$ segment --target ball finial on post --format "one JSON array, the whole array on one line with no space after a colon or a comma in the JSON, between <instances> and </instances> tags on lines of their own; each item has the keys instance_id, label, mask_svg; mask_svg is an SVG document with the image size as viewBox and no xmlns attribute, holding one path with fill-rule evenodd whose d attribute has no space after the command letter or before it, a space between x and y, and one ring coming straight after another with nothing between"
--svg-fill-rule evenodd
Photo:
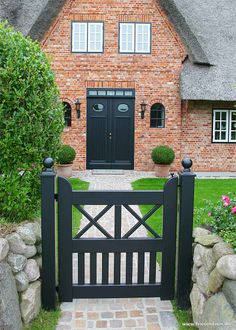
<instances>
[{"instance_id":1,"label":"ball finial on post","mask_svg":"<svg viewBox=\"0 0 236 330\"><path fill-rule=\"evenodd\" d=\"M193 163L191 159L189 158L184 158L182 161L182 165L184 168L184 172L190 172L191 170L192 165Z\"/></svg>"},{"instance_id":2,"label":"ball finial on post","mask_svg":"<svg viewBox=\"0 0 236 330\"><path fill-rule=\"evenodd\" d=\"M54 160L52 158L48 157L43 160L43 164L47 172L49 169L49 171L53 169L52 168L54 164Z\"/></svg>"}]
</instances>

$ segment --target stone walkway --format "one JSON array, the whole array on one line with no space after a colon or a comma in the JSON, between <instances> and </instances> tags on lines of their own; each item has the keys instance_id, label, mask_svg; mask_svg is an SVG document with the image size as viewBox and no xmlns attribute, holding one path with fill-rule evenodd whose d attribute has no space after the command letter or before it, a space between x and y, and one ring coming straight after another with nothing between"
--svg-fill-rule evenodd
<instances>
[{"instance_id":1,"label":"stone walkway","mask_svg":"<svg viewBox=\"0 0 236 330\"><path fill-rule=\"evenodd\" d=\"M118 298L114 299L74 299L72 303L65 303L61 304L62 315L56 330L95 329L114 329L157 330L161 329L165 330L178 329L177 325L170 301L162 301L158 298ZM152 173L129 171L124 171L124 175L93 175L91 171L76 173L75 176L83 180L90 182L90 190L131 190L131 182L144 177L151 177ZM113 234L114 220L114 208L111 208L98 222L111 234ZM122 208L122 233L126 232L137 222L130 213ZM83 237L104 237L102 233L92 226ZM85 206L85 210L93 216L99 213L105 206ZM114 262L113 255L109 253L109 282L113 283L113 268ZM78 273L77 264L77 255L73 256L73 280L76 284ZM125 255L121 256L121 283L125 283ZM97 282L101 284L101 261L101 255L98 254L97 265ZM147 233L145 228L142 226L130 237L146 237ZM89 284L89 255L85 259L85 282ZM133 282L137 281L137 254L134 258L133 270ZM145 268L146 266L145 279L148 274L149 257L147 253L145 255ZM156 280L160 282L160 272L157 266ZM82 229L88 222L84 217L81 222ZM138 206L131 206L136 213L140 214Z\"/></svg>"}]
</instances>

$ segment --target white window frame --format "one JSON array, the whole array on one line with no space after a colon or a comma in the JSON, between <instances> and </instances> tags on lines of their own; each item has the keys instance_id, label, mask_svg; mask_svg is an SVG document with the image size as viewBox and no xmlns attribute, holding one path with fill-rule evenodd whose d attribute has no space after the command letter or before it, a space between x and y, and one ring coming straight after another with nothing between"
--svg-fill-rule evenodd
<instances>
[{"instance_id":1,"label":"white window frame","mask_svg":"<svg viewBox=\"0 0 236 330\"><path fill-rule=\"evenodd\" d=\"M232 131L235 132L236 132L236 129L232 130L232 121L234 121L236 124L236 120L233 120L232 119L232 114L235 113L236 113L236 110L231 110L229 113L229 142L236 143L236 139L232 139L231 136Z\"/></svg>"},{"instance_id":2,"label":"white window frame","mask_svg":"<svg viewBox=\"0 0 236 330\"><path fill-rule=\"evenodd\" d=\"M233 130L231 129L232 119L232 115L236 110L230 109L213 109L213 113L212 134L212 142L219 143L236 143L236 138L235 140L231 138L231 134ZM222 122L226 122L226 130L222 129ZM225 139L223 139L221 138L221 134L222 132L226 132ZM226 115L226 119L224 120L222 120L222 113L225 113ZM218 131L220 135L220 139L216 139L216 134ZM218 129L216 129L216 123L219 122L220 124L220 128ZM216 114L219 113L220 113L220 119L216 119Z\"/></svg>"},{"instance_id":3,"label":"white window frame","mask_svg":"<svg viewBox=\"0 0 236 330\"><path fill-rule=\"evenodd\" d=\"M104 23L102 22L90 21L92 22L82 21L73 21L72 24L72 40L71 51L74 53L103 53L104 49ZM81 25L85 26L85 47L83 48L77 48L75 47L76 41L76 36L79 32L76 33L75 28ZM96 26L100 26L101 31L100 32L101 40L97 41L97 34L95 31L95 34L94 43L99 42L100 42L100 46L97 50L96 46L95 48L91 48L91 26L95 24L95 29L96 31Z\"/></svg>"},{"instance_id":4,"label":"white window frame","mask_svg":"<svg viewBox=\"0 0 236 330\"><path fill-rule=\"evenodd\" d=\"M141 54L151 54L151 33L152 35L151 23L145 23L147 22L142 23L130 22L120 22L119 25L119 53L136 54L134 53ZM148 48L146 51L143 46L141 50L137 50L138 33L138 29L137 26L143 26L141 27L147 26L149 27L148 34ZM133 26L133 35L132 46L132 50L128 50L126 47L124 50L122 40L122 27L126 25L127 26Z\"/></svg>"}]
</instances>

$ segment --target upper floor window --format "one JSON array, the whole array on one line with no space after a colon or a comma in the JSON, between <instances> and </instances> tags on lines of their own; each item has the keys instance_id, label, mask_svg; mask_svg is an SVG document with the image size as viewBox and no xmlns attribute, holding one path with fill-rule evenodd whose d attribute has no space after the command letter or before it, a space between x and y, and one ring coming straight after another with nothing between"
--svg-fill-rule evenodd
<instances>
[{"instance_id":1,"label":"upper floor window","mask_svg":"<svg viewBox=\"0 0 236 330\"><path fill-rule=\"evenodd\" d=\"M150 53L151 51L151 24L149 23L120 23L119 42L119 52L122 53Z\"/></svg>"},{"instance_id":2,"label":"upper floor window","mask_svg":"<svg viewBox=\"0 0 236 330\"><path fill-rule=\"evenodd\" d=\"M80 52L87 53L85 52L94 53L102 53L103 51L103 23L101 22L73 22L72 25L72 52Z\"/></svg>"},{"instance_id":3,"label":"upper floor window","mask_svg":"<svg viewBox=\"0 0 236 330\"><path fill-rule=\"evenodd\" d=\"M236 110L218 109L217 110L213 110L213 142L236 142Z\"/></svg>"},{"instance_id":4,"label":"upper floor window","mask_svg":"<svg viewBox=\"0 0 236 330\"><path fill-rule=\"evenodd\" d=\"M64 115L65 125L66 127L70 127L71 125L71 105L67 102L63 102L64 110Z\"/></svg>"},{"instance_id":5,"label":"upper floor window","mask_svg":"<svg viewBox=\"0 0 236 330\"><path fill-rule=\"evenodd\" d=\"M152 105L150 113L150 127L153 128L164 128L165 126L165 107L160 103L154 103L156 104Z\"/></svg>"}]
</instances>

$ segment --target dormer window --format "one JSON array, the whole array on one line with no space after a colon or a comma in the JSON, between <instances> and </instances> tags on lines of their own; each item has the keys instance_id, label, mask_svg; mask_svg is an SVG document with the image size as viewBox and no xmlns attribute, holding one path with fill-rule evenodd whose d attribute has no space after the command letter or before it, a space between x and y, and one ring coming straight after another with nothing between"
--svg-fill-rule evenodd
<instances>
[{"instance_id":1,"label":"dormer window","mask_svg":"<svg viewBox=\"0 0 236 330\"><path fill-rule=\"evenodd\" d=\"M151 24L149 23L120 23L119 36L119 52L122 53L138 53L140 54L151 53Z\"/></svg>"},{"instance_id":2,"label":"dormer window","mask_svg":"<svg viewBox=\"0 0 236 330\"><path fill-rule=\"evenodd\" d=\"M72 52L85 53L102 53L103 51L103 31L104 27L102 22L72 22Z\"/></svg>"}]
</instances>

